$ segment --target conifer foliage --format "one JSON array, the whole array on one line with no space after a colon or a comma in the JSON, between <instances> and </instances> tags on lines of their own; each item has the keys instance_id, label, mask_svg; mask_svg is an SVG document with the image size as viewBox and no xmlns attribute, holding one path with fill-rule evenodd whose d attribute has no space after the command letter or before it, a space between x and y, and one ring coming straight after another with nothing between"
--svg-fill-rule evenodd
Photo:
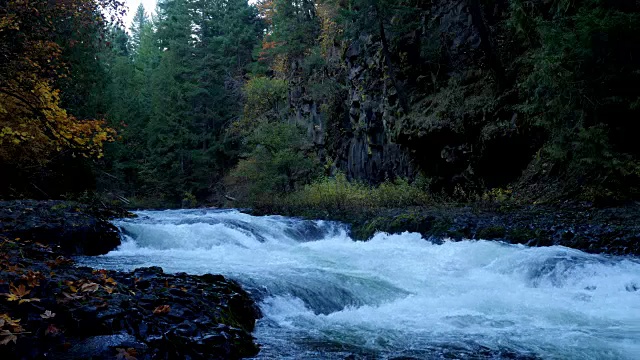
<instances>
[{"instance_id":1,"label":"conifer foliage","mask_svg":"<svg viewBox=\"0 0 640 360\"><path fill-rule=\"evenodd\" d=\"M640 6L638 2L593 0L572 1L484 0L428 1L408 0L159 0L156 9L135 8L131 25L119 21L125 9L121 0L13 0L0 2L0 171L3 175L0 196L54 196L91 187L132 200L134 206L185 206L227 197L273 199L282 194L298 191L324 174L330 177L342 171L347 179L368 184L392 183L396 177L425 180L423 190L471 198L495 189L537 197L542 193L575 198L638 198L640 194L640 144L635 137L640 98L636 85L640 71Z\"/></svg>"},{"instance_id":2,"label":"conifer foliage","mask_svg":"<svg viewBox=\"0 0 640 360\"><path fill-rule=\"evenodd\" d=\"M226 137L226 130L242 111L242 88L254 48L261 38L263 26L254 7L242 0L160 0L151 20L143 7L138 8L128 35L118 29L113 30L113 38L121 37L126 44L113 48L105 57L110 73L108 114L113 126L119 129L122 140L110 146L105 171L121 181L115 184L110 176L104 186L125 196L155 201L159 205L182 205L195 197L202 199L215 192L223 173L233 165L235 144Z\"/></svg>"}]
</instances>

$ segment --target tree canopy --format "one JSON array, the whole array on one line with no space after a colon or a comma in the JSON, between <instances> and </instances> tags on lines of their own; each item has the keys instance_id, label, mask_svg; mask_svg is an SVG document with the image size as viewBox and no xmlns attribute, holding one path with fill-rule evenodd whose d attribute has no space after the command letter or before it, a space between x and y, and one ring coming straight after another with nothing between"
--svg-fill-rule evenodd
<instances>
[{"instance_id":1,"label":"tree canopy","mask_svg":"<svg viewBox=\"0 0 640 360\"><path fill-rule=\"evenodd\" d=\"M29 193L21 184L25 184L43 195L68 192L41 188L52 181L76 170L87 173L76 180L105 192L138 200L141 206L176 206L197 201L212 202L231 192L252 197L297 191L320 175L343 173L348 180L374 185L405 177L408 185L418 178L426 190L466 199L499 189L535 197L540 186L554 187L553 196L633 198L640 194L640 149L633 136L640 94L633 89L638 76L640 7L630 2L593 0L532 2L520 0L498 1L461 0L450 3L413 0L208 0L159 0L156 10L137 6L131 24L122 24L123 4L116 0L2 1L0 17L0 168L11 175L3 180L16 196Z\"/></svg>"}]
</instances>

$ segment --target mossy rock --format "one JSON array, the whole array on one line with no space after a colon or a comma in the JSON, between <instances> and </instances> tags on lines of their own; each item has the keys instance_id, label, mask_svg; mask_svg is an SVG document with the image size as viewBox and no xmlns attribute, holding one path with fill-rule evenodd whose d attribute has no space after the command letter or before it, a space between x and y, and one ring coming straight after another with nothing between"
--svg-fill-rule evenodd
<instances>
[{"instance_id":1,"label":"mossy rock","mask_svg":"<svg viewBox=\"0 0 640 360\"><path fill-rule=\"evenodd\" d=\"M526 227L515 227L517 228L510 229L507 233L507 238L511 243L525 244L532 240L540 237L540 232Z\"/></svg>"},{"instance_id":2,"label":"mossy rock","mask_svg":"<svg viewBox=\"0 0 640 360\"><path fill-rule=\"evenodd\" d=\"M384 225L389 219L382 217L378 217L365 223L361 224L354 224L351 230L351 236L356 240L367 240L371 238L376 232L383 231L388 231Z\"/></svg>"},{"instance_id":3,"label":"mossy rock","mask_svg":"<svg viewBox=\"0 0 640 360\"><path fill-rule=\"evenodd\" d=\"M465 238L469 238L470 237L466 231L464 229L452 227L446 231L445 236L454 240L459 241Z\"/></svg>"},{"instance_id":4,"label":"mossy rock","mask_svg":"<svg viewBox=\"0 0 640 360\"><path fill-rule=\"evenodd\" d=\"M453 220L446 218L437 218L432 221L431 230L430 228L429 235L436 236L443 236L448 233L451 228L453 224Z\"/></svg>"},{"instance_id":5,"label":"mossy rock","mask_svg":"<svg viewBox=\"0 0 640 360\"><path fill-rule=\"evenodd\" d=\"M478 239L484 239L488 240L493 239L500 239L504 238L506 234L506 230L504 226L496 225L484 228L481 228L476 231L475 238Z\"/></svg>"}]
</instances>

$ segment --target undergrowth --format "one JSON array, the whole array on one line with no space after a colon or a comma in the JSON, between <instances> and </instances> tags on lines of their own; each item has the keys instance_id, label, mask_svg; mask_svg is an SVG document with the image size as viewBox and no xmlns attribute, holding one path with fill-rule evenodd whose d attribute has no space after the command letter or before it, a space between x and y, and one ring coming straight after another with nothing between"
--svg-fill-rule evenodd
<instances>
[{"instance_id":1,"label":"undergrowth","mask_svg":"<svg viewBox=\"0 0 640 360\"><path fill-rule=\"evenodd\" d=\"M375 186L359 181L349 181L344 174L339 173L334 177L324 177L309 184L294 192L275 197L261 198L257 205L264 209L287 209L287 212L297 212L301 214L318 211L327 213L366 212L384 208L400 208L414 206L423 206L429 204L431 199L427 191L416 184L403 179L389 180Z\"/></svg>"}]
</instances>

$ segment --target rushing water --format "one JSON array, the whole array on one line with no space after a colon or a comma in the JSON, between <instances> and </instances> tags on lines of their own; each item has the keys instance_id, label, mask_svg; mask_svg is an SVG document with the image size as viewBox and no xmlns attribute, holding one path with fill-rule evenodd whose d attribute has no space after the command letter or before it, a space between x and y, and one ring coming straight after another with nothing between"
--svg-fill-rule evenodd
<instances>
[{"instance_id":1,"label":"rushing water","mask_svg":"<svg viewBox=\"0 0 640 360\"><path fill-rule=\"evenodd\" d=\"M378 234L368 242L356 242L349 238L347 228L337 223L299 220L275 216L255 217L232 210L178 210L174 211L141 211L138 218L116 222L124 234L124 242L118 249L104 256L79 259L85 264L95 267L124 270L153 265L160 266L167 272L220 273L239 281L257 300L264 314L254 333L262 348L259 359L342 359L352 354L357 358L378 359L405 357L422 359L445 358L640 359L640 263L637 259L594 255L562 247L531 248L486 241L447 242L438 246L412 233L396 235Z\"/></svg>"}]
</instances>

